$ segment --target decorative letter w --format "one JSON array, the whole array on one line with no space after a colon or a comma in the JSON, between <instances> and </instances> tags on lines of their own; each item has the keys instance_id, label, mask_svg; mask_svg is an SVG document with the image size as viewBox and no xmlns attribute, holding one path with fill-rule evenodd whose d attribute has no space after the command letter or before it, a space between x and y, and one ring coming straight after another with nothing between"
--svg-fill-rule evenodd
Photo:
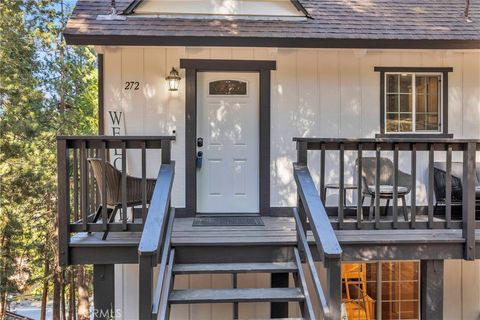
<instances>
[{"instance_id":1,"label":"decorative letter w","mask_svg":"<svg viewBox=\"0 0 480 320\"><path fill-rule=\"evenodd\" d=\"M110 118L111 118L113 126L114 125L120 125L120 123L123 112L121 112L121 111L117 113L117 111L109 111Z\"/></svg>"}]
</instances>

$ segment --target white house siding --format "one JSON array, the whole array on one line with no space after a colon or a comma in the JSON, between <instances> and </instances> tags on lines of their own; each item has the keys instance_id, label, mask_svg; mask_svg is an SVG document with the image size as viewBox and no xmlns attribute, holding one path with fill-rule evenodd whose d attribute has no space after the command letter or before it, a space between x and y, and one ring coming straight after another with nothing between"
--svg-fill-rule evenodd
<instances>
[{"instance_id":1,"label":"white house siding","mask_svg":"<svg viewBox=\"0 0 480 320\"><path fill-rule=\"evenodd\" d=\"M474 261L476 262L459 260L446 260L444 267L445 276L444 279L444 320L469 319L480 319L480 260Z\"/></svg>"},{"instance_id":2,"label":"white house siding","mask_svg":"<svg viewBox=\"0 0 480 320\"><path fill-rule=\"evenodd\" d=\"M178 92L169 92L165 79L172 66L179 70L179 59L243 59L276 60L278 69L272 72L271 149L271 206L293 206L296 198L291 166L295 158L294 136L319 137L372 138L380 129L379 74L373 71L374 66L439 67L453 67L453 72L449 74L449 131L456 138L480 138L480 51L357 50L311 49L163 47L105 47L97 49L105 55L105 113L106 133L111 133L108 111L125 111L125 135L167 135L176 130L177 139L173 144L172 157L176 162L176 175L173 190L173 206L184 207L185 166L184 161L184 110L185 84L183 78ZM446 261L445 296L446 300L445 319L474 319L478 317L480 293L479 262ZM117 306L122 308L126 319L135 319L137 307L137 266L116 266ZM179 319L221 319L232 310L228 305L213 306L199 305L174 307L173 317ZM191 287L198 285L215 287L230 286L228 276L183 276L177 278L177 287ZM419 152L417 189L418 203L425 204L426 194L425 188L427 155ZM268 317L269 309L267 304L240 306L240 317ZM242 286L269 286L269 277L264 275L244 275L239 282ZM337 182L337 153L327 153L327 182ZM159 151L149 151L147 174L154 177L158 169ZM354 153L346 152L346 180L353 181L353 167L356 157ZM128 167L131 172L139 174L139 155L130 150ZM319 155L311 151L309 161L314 179L318 181ZM140 81L140 91L123 91L125 81ZM400 170L410 171L409 156L400 154ZM336 195L328 195L327 206L336 204ZM436 160L441 160L444 155L436 153ZM454 153L454 158L461 159L461 155Z\"/></svg>"}]
</instances>

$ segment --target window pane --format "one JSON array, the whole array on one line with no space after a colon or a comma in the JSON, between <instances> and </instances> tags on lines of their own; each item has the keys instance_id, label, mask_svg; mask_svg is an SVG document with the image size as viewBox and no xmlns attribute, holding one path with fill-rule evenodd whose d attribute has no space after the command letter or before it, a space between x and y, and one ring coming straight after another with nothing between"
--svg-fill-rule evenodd
<instances>
[{"instance_id":1,"label":"window pane","mask_svg":"<svg viewBox=\"0 0 480 320\"><path fill-rule=\"evenodd\" d=\"M418 312L419 310L418 305L419 301L403 301L401 302L400 303L400 319L419 319L419 315Z\"/></svg>"},{"instance_id":2,"label":"window pane","mask_svg":"<svg viewBox=\"0 0 480 320\"><path fill-rule=\"evenodd\" d=\"M217 81L213 81L209 83L209 95L247 95L247 83L242 81L232 80L219 80Z\"/></svg>"},{"instance_id":3,"label":"window pane","mask_svg":"<svg viewBox=\"0 0 480 320\"><path fill-rule=\"evenodd\" d=\"M419 263L416 261L408 261L404 262L401 262L400 269L401 267L401 274L404 276L399 280L419 280Z\"/></svg>"},{"instance_id":4,"label":"window pane","mask_svg":"<svg viewBox=\"0 0 480 320\"><path fill-rule=\"evenodd\" d=\"M375 319L375 306L377 294L376 293L376 264L358 263L349 263L347 264L342 264L342 302L345 307L347 315L349 320L360 319Z\"/></svg>"},{"instance_id":5,"label":"window pane","mask_svg":"<svg viewBox=\"0 0 480 320\"><path fill-rule=\"evenodd\" d=\"M405 113L400 114L400 127L399 131L404 132L409 132L413 130L412 123L412 114L410 113Z\"/></svg>"},{"instance_id":6,"label":"window pane","mask_svg":"<svg viewBox=\"0 0 480 320\"><path fill-rule=\"evenodd\" d=\"M417 281L414 281L410 282L400 282L399 285L400 299L403 300L417 300L419 299L418 294L418 283Z\"/></svg>"},{"instance_id":7,"label":"window pane","mask_svg":"<svg viewBox=\"0 0 480 320\"><path fill-rule=\"evenodd\" d=\"M426 92L426 78L421 76L418 76L417 74L416 81L416 90L417 94L425 94Z\"/></svg>"},{"instance_id":8,"label":"window pane","mask_svg":"<svg viewBox=\"0 0 480 320\"><path fill-rule=\"evenodd\" d=\"M438 120L438 116L436 115L431 115L427 116L427 120L426 127L427 125L427 130L439 130Z\"/></svg>"},{"instance_id":9,"label":"window pane","mask_svg":"<svg viewBox=\"0 0 480 320\"><path fill-rule=\"evenodd\" d=\"M425 120L426 116L423 114L416 113L416 130L419 131L426 130L426 125Z\"/></svg>"},{"instance_id":10,"label":"window pane","mask_svg":"<svg viewBox=\"0 0 480 320\"><path fill-rule=\"evenodd\" d=\"M406 75L402 74L400 77L400 93L411 93L412 91L412 75Z\"/></svg>"},{"instance_id":11,"label":"window pane","mask_svg":"<svg viewBox=\"0 0 480 320\"><path fill-rule=\"evenodd\" d=\"M391 113L392 112L398 112L399 108L398 107L398 95L396 94L388 94L387 97L387 106L386 108L387 112Z\"/></svg>"},{"instance_id":12,"label":"window pane","mask_svg":"<svg viewBox=\"0 0 480 320\"><path fill-rule=\"evenodd\" d=\"M416 109L417 113L422 113L426 111L426 96L422 94L418 94L418 92L417 91L416 100Z\"/></svg>"},{"instance_id":13,"label":"window pane","mask_svg":"<svg viewBox=\"0 0 480 320\"><path fill-rule=\"evenodd\" d=\"M412 102L411 95L400 95L400 112L412 112Z\"/></svg>"},{"instance_id":14,"label":"window pane","mask_svg":"<svg viewBox=\"0 0 480 320\"><path fill-rule=\"evenodd\" d=\"M387 75L387 92L390 93L397 93L398 91L398 81L399 75L394 75L390 74L392 75Z\"/></svg>"},{"instance_id":15,"label":"window pane","mask_svg":"<svg viewBox=\"0 0 480 320\"><path fill-rule=\"evenodd\" d=\"M382 319L398 319L399 317L399 311L400 303L396 301L390 301L388 302L383 302L382 305Z\"/></svg>"},{"instance_id":16,"label":"window pane","mask_svg":"<svg viewBox=\"0 0 480 320\"><path fill-rule=\"evenodd\" d=\"M388 114L387 115L387 120L386 127L387 132L398 132L399 128L399 126L398 121L399 117L398 113L390 113Z\"/></svg>"},{"instance_id":17,"label":"window pane","mask_svg":"<svg viewBox=\"0 0 480 320\"><path fill-rule=\"evenodd\" d=\"M376 304L379 303L382 310L382 319L419 319L419 298L420 294L419 279L419 263L416 261L392 261L380 263L382 275L381 292L377 292L376 263L358 263L342 264L342 302L346 310L346 315L349 320L375 319L376 311Z\"/></svg>"},{"instance_id":18,"label":"window pane","mask_svg":"<svg viewBox=\"0 0 480 320\"><path fill-rule=\"evenodd\" d=\"M415 99L416 103L416 131L439 131L440 129L439 123L440 101L439 93L440 76L432 76L416 75L416 95Z\"/></svg>"}]
</instances>

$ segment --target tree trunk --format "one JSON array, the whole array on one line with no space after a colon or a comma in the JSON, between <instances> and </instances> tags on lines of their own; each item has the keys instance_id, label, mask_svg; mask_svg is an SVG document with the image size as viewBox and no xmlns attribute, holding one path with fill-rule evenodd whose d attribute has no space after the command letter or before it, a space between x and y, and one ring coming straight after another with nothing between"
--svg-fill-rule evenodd
<instances>
[{"instance_id":1,"label":"tree trunk","mask_svg":"<svg viewBox=\"0 0 480 320\"><path fill-rule=\"evenodd\" d=\"M89 300L89 296L88 287L85 280L85 272L83 266L77 266L77 277L78 299L78 307L77 320L89 320L90 318L89 305L90 307Z\"/></svg>"},{"instance_id":2,"label":"tree trunk","mask_svg":"<svg viewBox=\"0 0 480 320\"><path fill-rule=\"evenodd\" d=\"M60 320L61 310L60 306L61 302L61 287L62 283L61 278L61 267L57 266L54 273L53 278L53 309L52 311L53 315L53 320Z\"/></svg>"},{"instance_id":3,"label":"tree trunk","mask_svg":"<svg viewBox=\"0 0 480 320\"><path fill-rule=\"evenodd\" d=\"M4 319L5 315L8 291L7 286L8 279L7 278L7 270L8 264L7 260L9 255L10 245L10 240L6 230L4 228L1 240L0 269L0 319ZM4 227L8 229L8 224Z\"/></svg>"},{"instance_id":4,"label":"tree trunk","mask_svg":"<svg viewBox=\"0 0 480 320\"><path fill-rule=\"evenodd\" d=\"M44 274L43 285L41 303L41 310L40 319L42 320L46 320L46 310L48 299L49 276L50 270L49 263L49 259L47 258L46 257L44 264Z\"/></svg>"},{"instance_id":5,"label":"tree trunk","mask_svg":"<svg viewBox=\"0 0 480 320\"><path fill-rule=\"evenodd\" d=\"M65 274L66 276L65 270L62 270L61 293L61 298L60 302L61 312L61 318L62 320L66 320L66 296L65 298L66 293L65 286L66 288Z\"/></svg>"},{"instance_id":6,"label":"tree trunk","mask_svg":"<svg viewBox=\"0 0 480 320\"><path fill-rule=\"evenodd\" d=\"M5 317L6 302L7 292L2 290L0 297L0 319L4 319Z\"/></svg>"},{"instance_id":7,"label":"tree trunk","mask_svg":"<svg viewBox=\"0 0 480 320\"><path fill-rule=\"evenodd\" d=\"M75 267L71 265L69 272L69 315L68 320L76 320L75 303L76 303L75 294Z\"/></svg>"}]
</instances>

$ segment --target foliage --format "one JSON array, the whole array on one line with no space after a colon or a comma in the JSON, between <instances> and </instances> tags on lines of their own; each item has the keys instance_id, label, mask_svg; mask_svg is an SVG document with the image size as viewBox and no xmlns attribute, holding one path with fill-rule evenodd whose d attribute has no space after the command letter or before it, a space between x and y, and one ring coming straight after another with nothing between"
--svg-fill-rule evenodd
<instances>
[{"instance_id":1,"label":"foliage","mask_svg":"<svg viewBox=\"0 0 480 320\"><path fill-rule=\"evenodd\" d=\"M65 8L63 0L1 0L0 5L0 121L0 238L1 242L0 263L0 291L2 300L7 294L22 292L28 289L39 291L45 279L44 271L45 261L49 260L51 266L56 266L56 232L55 227L56 205L56 135L61 134L93 134L97 129L97 94L96 57L92 47L66 47L61 34L71 8Z\"/></svg>"}]
</instances>

